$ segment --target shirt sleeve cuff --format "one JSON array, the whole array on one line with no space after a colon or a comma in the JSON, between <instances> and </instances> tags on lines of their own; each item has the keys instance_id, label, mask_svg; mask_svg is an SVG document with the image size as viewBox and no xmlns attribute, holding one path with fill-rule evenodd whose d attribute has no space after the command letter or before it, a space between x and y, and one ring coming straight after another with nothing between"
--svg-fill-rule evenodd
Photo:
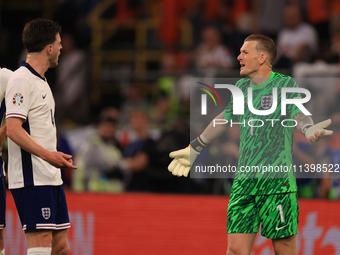
<instances>
[{"instance_id":1,"label":"shirt sleeve cuff","mask_svg":"<svg viewBox=\"0 0 340 255\"><path fill-rule=\"evenodd\" d=\"M19 113L8 113L7 115L6 113L6 118L16 117L19 118L25 119L28 117L26 115Z\"/></svg>"}]
</instances>

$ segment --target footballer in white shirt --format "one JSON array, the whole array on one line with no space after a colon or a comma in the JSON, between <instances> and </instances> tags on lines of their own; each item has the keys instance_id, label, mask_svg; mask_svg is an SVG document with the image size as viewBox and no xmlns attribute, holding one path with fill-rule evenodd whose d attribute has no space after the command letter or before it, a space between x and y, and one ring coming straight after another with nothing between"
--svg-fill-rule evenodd
<instances>
[{"instance_id":1,"label":"footballer in white shirt","mask_svg":"<svg viewBox=\"0 0 340 255\"><path fill-rule=\"evenodd\" d=\"M70 224L65 196L62 184L60 169L69 167L75 169L71 155L56 151L56 128L54 118L55 105L52 93L45 77L45 72L49 69L57 66L60 53L62 48L60 34L61 28L56 22L42 19L34 19L26 24L22 34L22 40L27 52L26 61L22 62L20 68L14 72L9 81L6 93L6 115L9 156L8 171L8 181L18 212L27 241L28 255L39 254L67 254L69 250L67 235Z\"/></svg>"}]
</instances>

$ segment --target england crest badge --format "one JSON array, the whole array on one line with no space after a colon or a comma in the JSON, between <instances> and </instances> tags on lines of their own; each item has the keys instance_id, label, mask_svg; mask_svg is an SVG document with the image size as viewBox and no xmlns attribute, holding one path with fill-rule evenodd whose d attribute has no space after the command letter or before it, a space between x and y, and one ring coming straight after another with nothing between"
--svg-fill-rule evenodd
<instances>
[{"instance_id":1,"label":"england crest badge","mask_svg":"<svg viewBox=\"0 0 340 255\"><path fill-rule=\"evenodd\" d=\"M42 212L42 214L43 218L47 220L48 219L49 219L51 215L50 210L50 208L41 208Z\"/></svg>"},{"instance_id":2,"label":"england crest badge","mask_svg":"<svg viewBox=\"0 0 340 255\"><path fill-rule=\"evenodd\" d=\"M272 95L268 95L266 96L261 96L261 105L263 109L269 109L272 105Z\"/></svg>"}]
</instances>

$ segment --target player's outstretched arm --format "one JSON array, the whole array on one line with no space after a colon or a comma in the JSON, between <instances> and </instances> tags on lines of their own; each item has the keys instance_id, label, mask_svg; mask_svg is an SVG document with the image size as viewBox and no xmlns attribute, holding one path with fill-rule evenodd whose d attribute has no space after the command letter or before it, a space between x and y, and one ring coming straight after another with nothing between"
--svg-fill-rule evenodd
<instances>
[{"instance_id":1,"label":"player's outstretched arm","mask_svg":"<svg viewBox=\"0 0 340 255\"><path fill-rule=\"evenodd\" d=\"M310 143L314 143L327 136L333 135L333 131L324 129L327 127L331 124L331 119L326 120L319 123L315 124L310 116L305 115L301 112L294 116L294 120L296 120L298 124L296 126L300 133L301 133L307 138Z\"/></svg>"},{"instance_id":2,"label":"player's outstretched arm","mask_svg":"<svg viewBox=\"0 0 340 255\"><path fill-rule=\"evenodd\" d=\"M212 141L220 136L230 128L230 124L229 123L221 125L216 125L214 124L214 120L225 120L224 113L225 112L222 112L211 121L210 123L203 132L202 135L208 143Z\"/></svg>"},{"instance_id":3,"label":"player's outstretched arm","mask_svg":"<svg viewBox=\"0 0 340 255\"><path fill-rule=\"evenodd\" d=\"M230 126L229 123L222 125L214 125L214 119L206 128L200 136L193 140L187 148L172 152L168 155L172 158L174 158L170 164L169 163L168 170L174 175L187 177L191 167L191 163L193 163L202 150L213 140L218 137L231 127ZM224 119L224 112L218 115L215 119Z\"/></svg>"},{"instance_id":4,"label":"player's outstretched arm","mask_svg":"<svg viewBox=\"0 0 340 255\"><path fill-rule=\"evenodd\" d=\"M39 157L46 161L52 165L58 168L69 168L76 169L77 167L73 165L72 156L61 152L53 151L49 151L45 149L36 142L22 127L22 125L25 120L20 118L11 117L6 119L7 127L7 136L13 141L26 151Z\"/></svg>"}]
</instances>

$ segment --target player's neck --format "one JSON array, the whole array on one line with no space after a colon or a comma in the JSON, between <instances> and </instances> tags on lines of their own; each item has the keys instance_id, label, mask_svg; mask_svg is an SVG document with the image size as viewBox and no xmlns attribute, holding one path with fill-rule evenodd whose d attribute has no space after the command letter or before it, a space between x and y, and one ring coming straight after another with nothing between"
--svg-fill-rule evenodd
<instances>
[{"instance_id":1,"label":"player's neck","mask_svg":"<svg viewBox=\"0 0 340 255\"><path fill-rule=\"evenodd\" d=\"M254 73L255 74L248 78L252 79L251 80L251 85L256 86L258 86L265 83L271 75L272 71L273 70L269 69L265 68L267 69L258 70L258 72Z\"/></svg>"},{"instance_id":2,"label":"player's neck","mask_svg":"<svg viewBox=\"0 0 340 255\"><path fill-rule=\"evenodd\" d=\"M48 60L45 59L41 54L33 53L34 54L30 53L27 56L26 61L40 76L44 78L45 73L48 69L49 67Z\"/></svg>"}]
</instances>

